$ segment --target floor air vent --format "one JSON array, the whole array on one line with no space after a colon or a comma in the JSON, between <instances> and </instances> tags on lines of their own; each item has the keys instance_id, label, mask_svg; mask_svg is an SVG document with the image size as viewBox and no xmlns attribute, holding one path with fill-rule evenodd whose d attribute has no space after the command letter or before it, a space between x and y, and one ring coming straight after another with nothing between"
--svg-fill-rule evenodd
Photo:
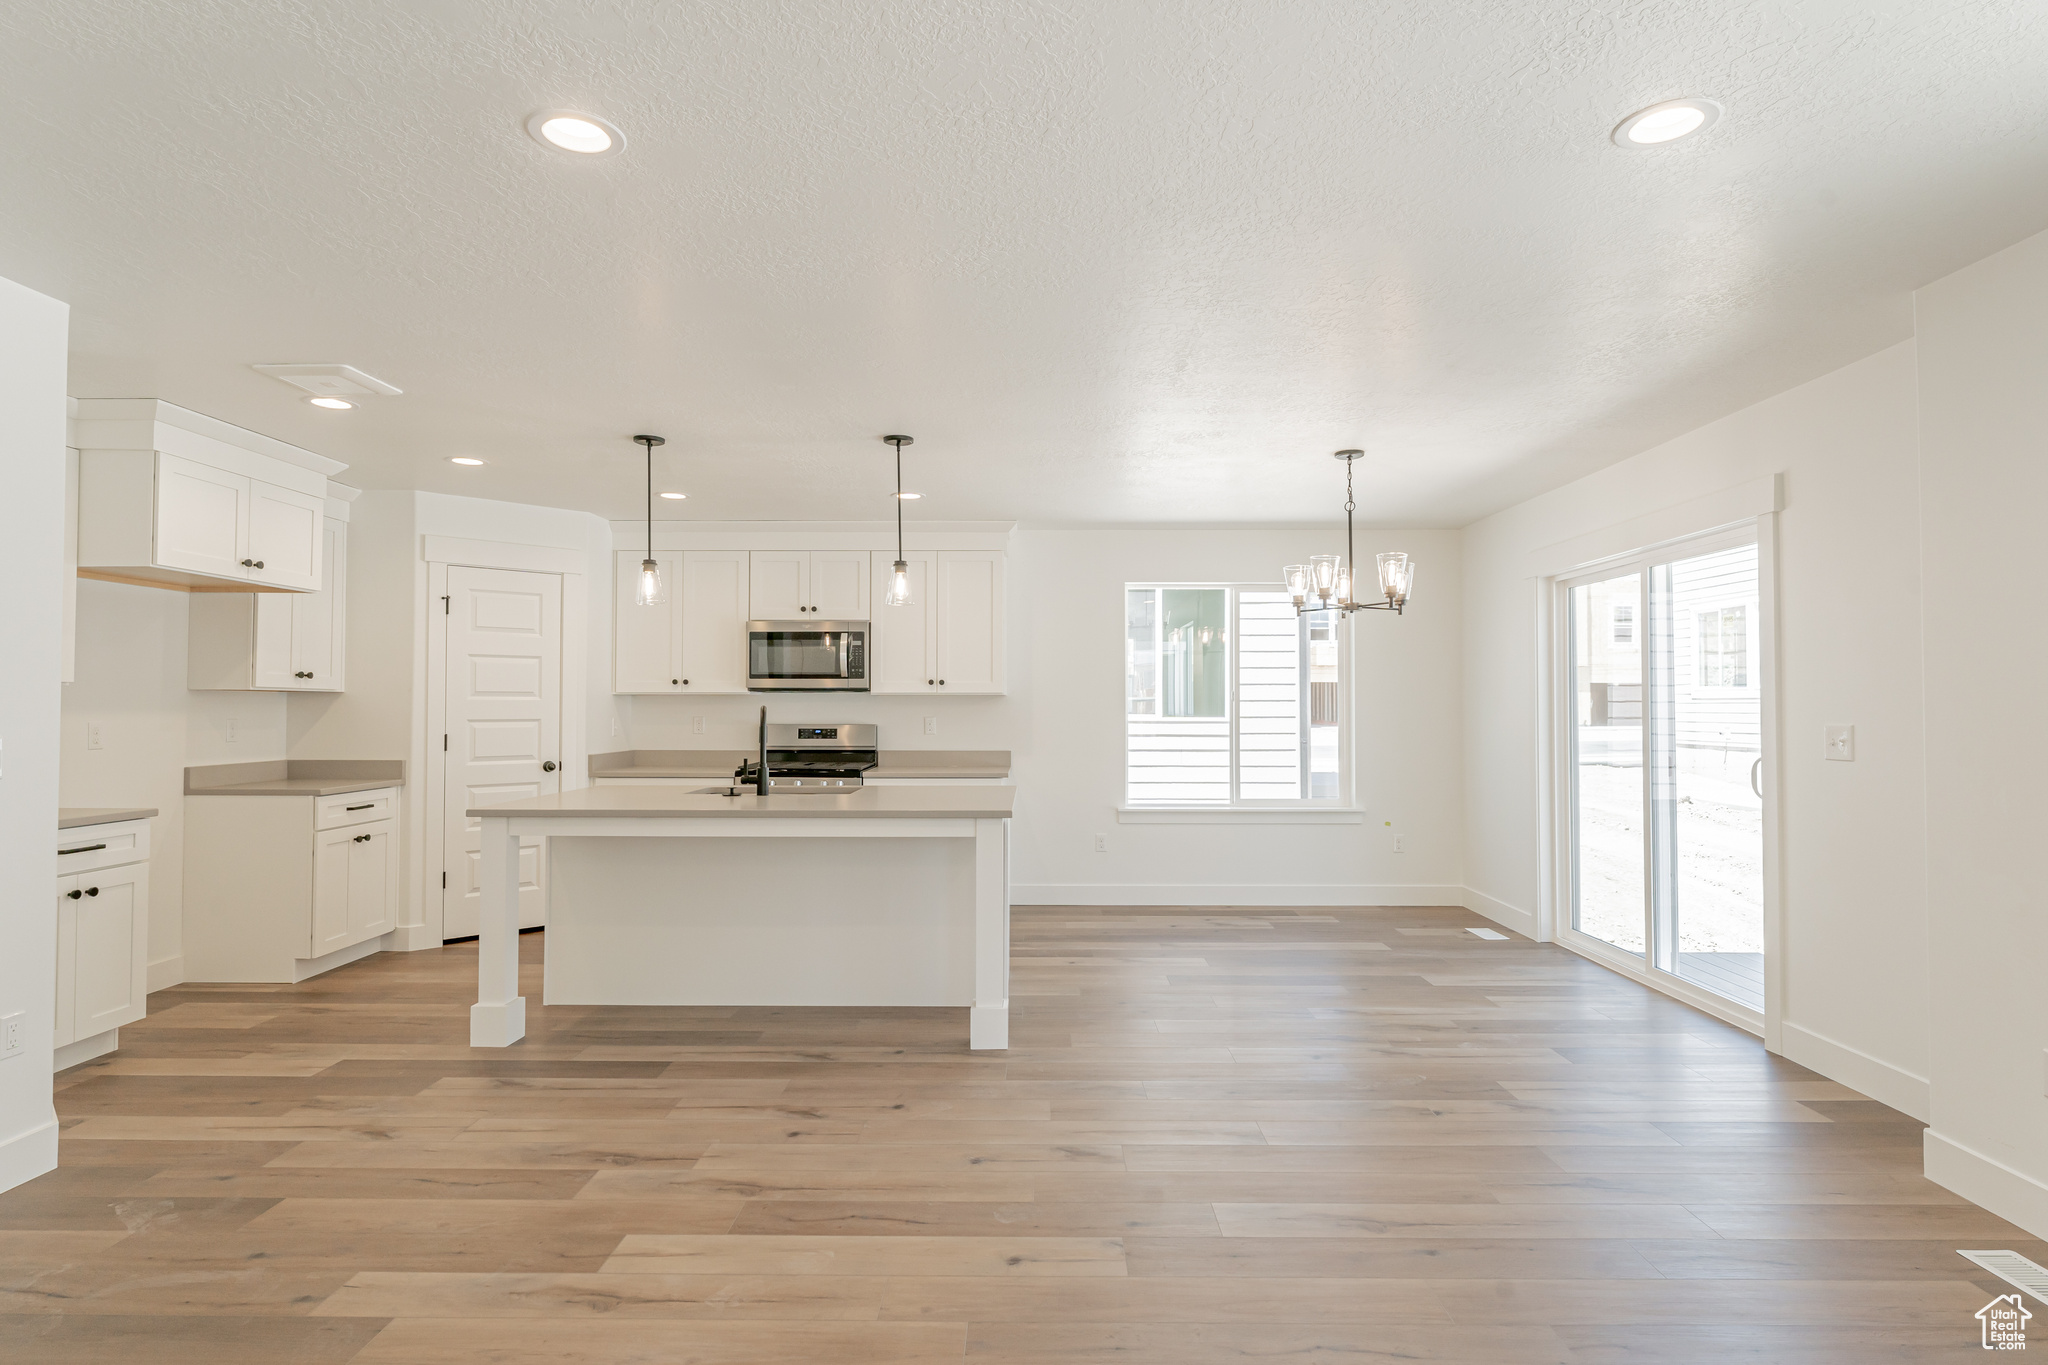
<instances>
[{"instance_id":1,"label":"floor air vent","mask_svg":"<svg viewBox=\"0 0 2048 1365\"><path fill-rule=\"evenodd\" d=\"M1505 941L1508 936L1497 931L1486 928L1468 928L1468 932L1481 939Z\"/></svg>"},{"instance_id":2,"label":"floor air vent","mask_svg":"<svg viewBox=\"0 0 2048 1365\"><path fill-rule=\"evenodd\" d=\"M1960 1250L1959 1254L2001 1279L2021 1289L2044 1303L2048 1303L2048 1269L2014 1252L2007 1250Z\"/></svg>"}]
</instances>

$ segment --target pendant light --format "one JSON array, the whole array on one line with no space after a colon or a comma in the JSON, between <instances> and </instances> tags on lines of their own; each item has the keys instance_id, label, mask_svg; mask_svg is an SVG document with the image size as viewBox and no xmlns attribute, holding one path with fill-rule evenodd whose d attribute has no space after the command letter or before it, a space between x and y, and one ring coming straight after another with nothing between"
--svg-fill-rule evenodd
<instances>
[{"instance_id":1,"label":"pendant light","mask_svg":"<svg viewBox=\"0 0 2048 1365\"><path fill-rule=\"evenodd\" d=\"M642 434L632 438L646 448L647 483L646 513L647 523L646 557L642 560L634 602L640 606L655 606L666 602L666 591L659 565L652 553L652 452L655 447L665 444L665 437Z\"/></svg>"},{"instance_id":2,"label":"pendant light","mask_svg":"<svg viewBox=\"0 0 2048 1365\"><path fill-rule=\"evenodd\" d=\"M1347 492L1346 504L1347 550L1344 556L1329 554L1312 556L1306 564L1289 565L1283 570L1288 590L1298 615L1316 611L1390 610L1401 615L1412 583L1413 563L1405 552L1385 552L1375 556L1381 601L1359 601L1354 599L1354 542L1352 520L1355 507L1353 464L1365 454L1361 449L1335 451L1335 458L1345 463Z\"/></svg>"},{"instance_id":3,"label":"pendant light","mask_svg":"<svg viewBox=\"0 0 2048 1365\"><path fill-rule=\"evenodd\" d=\"M902 486L901 451L903 446L914 443L914 438L907 435L887 435L883 439L895 448L896 486L897 553L883 600L884 605L894 607L913 605L910 578L903 548L902 511L905 499Z\"/></svg>"}]
</instances>

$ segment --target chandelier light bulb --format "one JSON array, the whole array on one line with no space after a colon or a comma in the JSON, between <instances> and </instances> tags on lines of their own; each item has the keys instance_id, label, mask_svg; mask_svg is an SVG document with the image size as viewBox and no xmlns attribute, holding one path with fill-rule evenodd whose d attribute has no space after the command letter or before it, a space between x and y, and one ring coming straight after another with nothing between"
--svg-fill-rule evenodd
<instances>
[{"instance_id":1,"label":"chandelier light bulb","mask_svg":"<svg viewBox=\"0 0 2048 1365\"><path fill-rule=\"evenodd\" d=\"M639 573L635 601L639 606L653 606L666 601L665 586L658 562L650 557L642 562Z\"/></svg>"},{"instance_id":2,"label":"chandelier light bulb","mask_svg":"<svg viewBox=\"0 0 2048 1365\"><path fill-rule=\"evenodd\" d=\"M893 565L888 588L883 603L889 607L911 605L911 590L907 562L902 560L896 560Z\"/></svg>"}]
</instances>

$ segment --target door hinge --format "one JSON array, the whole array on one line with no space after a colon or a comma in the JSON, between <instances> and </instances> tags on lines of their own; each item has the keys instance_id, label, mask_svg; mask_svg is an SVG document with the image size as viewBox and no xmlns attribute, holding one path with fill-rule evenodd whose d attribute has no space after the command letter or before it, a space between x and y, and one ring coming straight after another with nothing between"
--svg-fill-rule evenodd
<instances>
[{"instance_id":1,"label":"door hinge","mask_svg":"<svg viewBox=\"0 0 2048 1365\"><path fill-rule=\"evenodd\" d=\"M447 884L447 875L445 871L441 875L441 881L442 889L446 890Z\"/></svg>"},{"instance_id":2,"label":"door hinge","mask_svg":"<svg viewBox=\"0 0 2048 1365\"><path fill-rule=\"evenodd\" d=\"M444 732L444 752L447 752L448 748L448 735Z\"/></svg>"},{"instance_id":3,"label":"door hinge","mask_svg":"<svg viewBox=\"0 0 2048 1365\"><path fill-rule=\"evenodd\" d=\"M450 615L450 595L443 595L442 599L444 606L444 616Z\"/></svg>"}]
</instances>

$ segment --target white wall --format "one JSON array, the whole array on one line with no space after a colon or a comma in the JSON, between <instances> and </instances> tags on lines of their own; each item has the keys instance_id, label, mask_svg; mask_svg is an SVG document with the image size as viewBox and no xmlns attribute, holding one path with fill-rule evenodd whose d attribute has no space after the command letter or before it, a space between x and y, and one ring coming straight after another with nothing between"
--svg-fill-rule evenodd
<instances>
[{"instance_id":1,"label":"white wall","mask_svg":"<svg viewBox=\"0 0 2048 1365\"><path fill-rule=\"evenodd\" d=\"M63 687L63 723L60 731L61 803L66 806L140 806L160 810L152 826L149 933L150 989L160 989L183 980L182 923L183 780L186 766L275 760L285 756L285 699L277 692L187 691L188 593L81 579L78 584L76 681ZM98 726L102 748L88 749L88 726ZM227 740L229 719L235 722L235 741Z\"/></svg>"},{"instance_id":2,"label":"white wall","mask_svg":"<svg viewBox=\"0 0 2048 1365\"><path fill-rule=\"evenodd\" d=\"M2044 1046L2048 1046L2048 728L2042 718L2048 647L2042 621L2048 583L2048 236L2044 233L1936 282L1915 295L1920 352L1922 536L1929 593L1924 615L1927 706L1932 1125L1927 1141L1928 1175L2043 1237L2048 1235L2048 1097L2044 1097Z\"/></svg>"},{"instance_id":3,"label":"white wall","mask_svg":"<svg viewBox=\"0 0 2048 1365\"><path fill-rule=\"evenodd\" d=\"M1020 530L1009 546L1009 694L1001 697L835 696L767 698L775 719L807 717L877 723L883 748L1010 749L1019 790L1011 870L1018 903L1288 904L1455 903L1459 898L1459 535L1448 531L1360 532L1362 551L1405 548L1421 562L1408 614L1364 613L1354 620L1358 794L1369 813L1365 825L1120 825L1115 814L1123 794L1123 587L1131 581L1277 582L1280 566L1342 547L1342 531ZM609 743L593 728L591 749L748 748L762 696L632 697L623 735ZM940 721L936 738L922 733L928 715ZM1392 853L1394 831L1405 835L1407 852ZM1092 851L1096 833L1108 835L1108 852ZM692 732L691 718L705 716L706 734Z\"/></svg>"},{"instance_id":4,"label":"white wall","mask_svg":"<svg viewBox=\"0 0 2048 1365\"><path fill-rule=\"evenodd\" d=\"M1919 669L1919 551L1914 344L1906 342L1465 528L1465 868L1474 903L1523 928L1533 921L1539 886L1535 582L1527 577L1529 552L1775 473L1785 474L1785 510L1779 514L1779 676L1786 1054L1900 1108L1925 1115L1928 1077L1922 691ZM1830 722L1857 725L1856 762L1826 762L1821 733Z\"/></svg>"},{"instance_id":5,"label":"white wall","mask_svg":"<svg viewBox=\"0 0 2048 1365\"><path fill-rule=\"evenodd\" d=\"M0 473L4 473L8 513L6 535L0 535L0 581L5 583L4 648L0 648L0 946L0 1015L23 1014L23 1050L0 1060L0 1189L7 1189L56 1167L57 1132L51 1094L55 964L54 861L58 783L66 402L67 306L8 281L0 280Z\"/></svg>"}]
</instances>

